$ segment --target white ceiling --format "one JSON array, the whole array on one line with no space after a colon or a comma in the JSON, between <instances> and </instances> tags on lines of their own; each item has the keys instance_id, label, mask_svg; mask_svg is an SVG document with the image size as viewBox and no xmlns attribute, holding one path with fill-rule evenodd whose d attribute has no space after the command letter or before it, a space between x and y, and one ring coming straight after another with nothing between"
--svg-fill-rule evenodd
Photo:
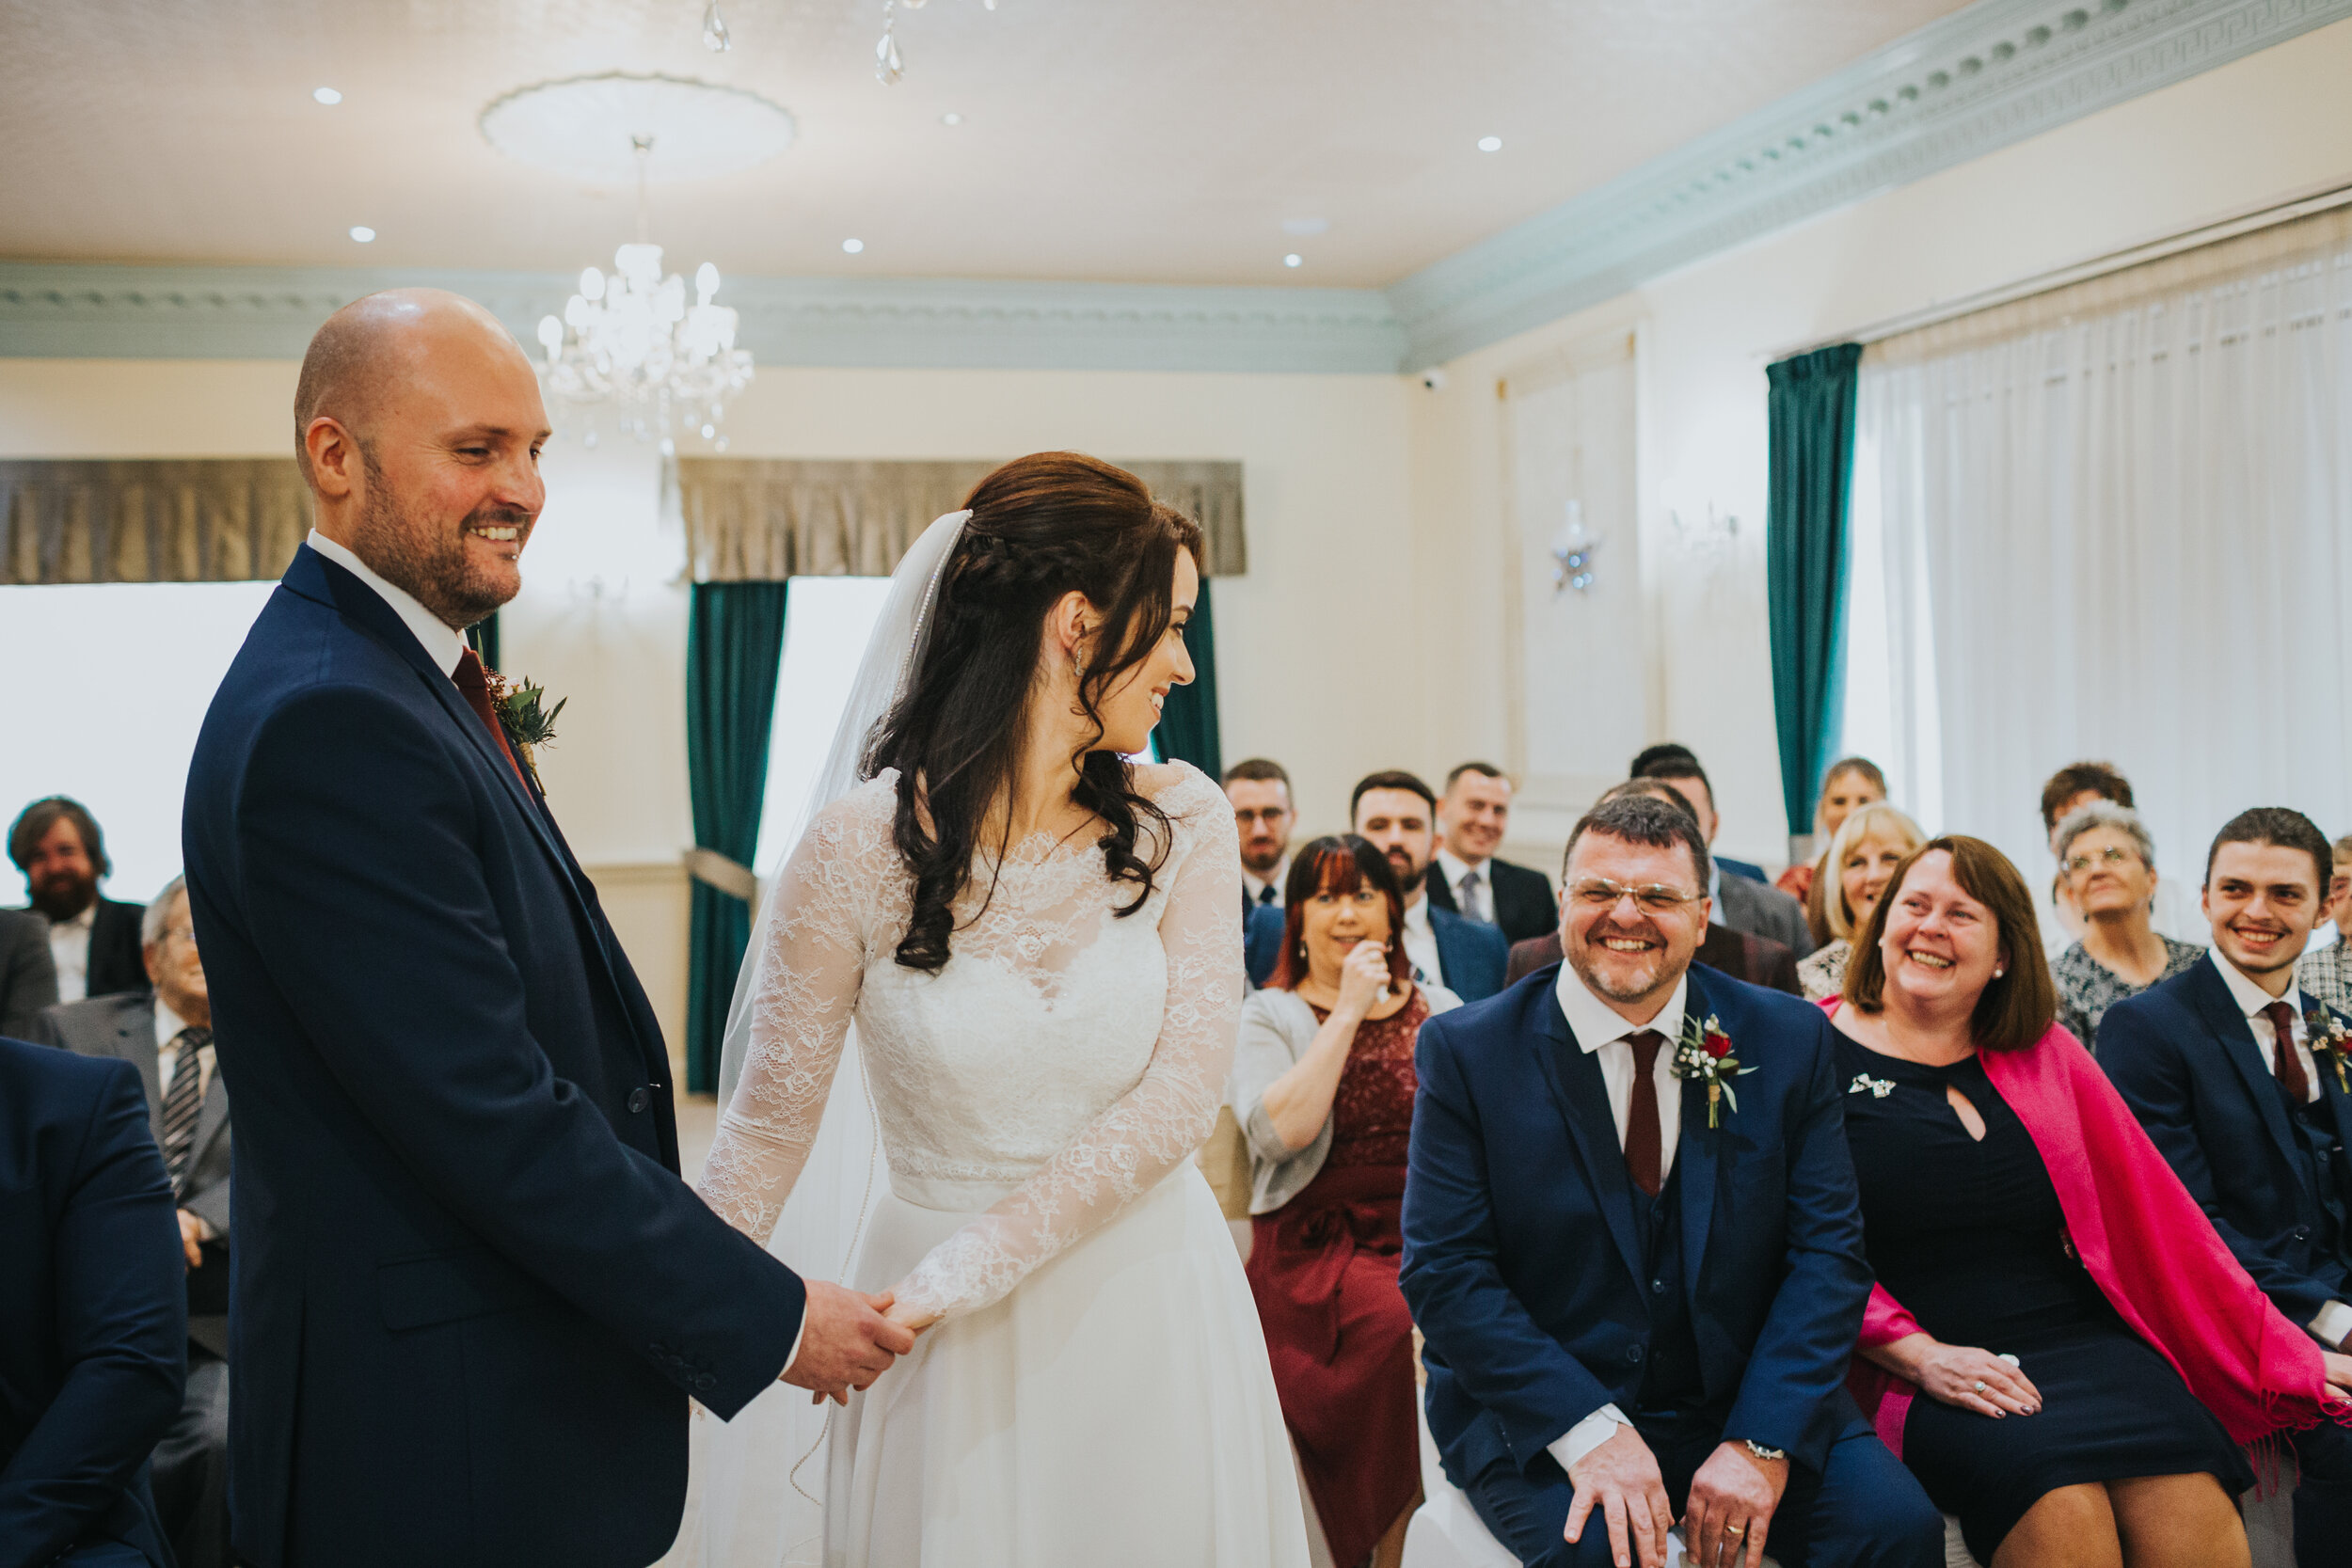
<instances>
[{"instance_id":1,"label":"white ceiling","mask_svg":"<svg viewBox=\"0 0 2352 1568\"><path fill-rule=\"evenodd\" d=\"M474 123L491 99L533 81L619 70L697 77L769 95L798 117L797 144L759 169L654 188L655 235L686 268L707 258L730 273L1382 286L1780 97L1956 8L1960 0L934 0L899 17L906 81L884 88L870 74L880 0L723 0L736 51L714 56L701 46L698 0L0 0L0 257L20 260L570 270L630 236L632 194L544 177L486 146ZM1289 218L1326 219L1320 237L1285 235ZM331 109L310 99L321 84L346 95ZM346 238L361 223L380 233L371 245Z\"/></svg>"}]
</instances>

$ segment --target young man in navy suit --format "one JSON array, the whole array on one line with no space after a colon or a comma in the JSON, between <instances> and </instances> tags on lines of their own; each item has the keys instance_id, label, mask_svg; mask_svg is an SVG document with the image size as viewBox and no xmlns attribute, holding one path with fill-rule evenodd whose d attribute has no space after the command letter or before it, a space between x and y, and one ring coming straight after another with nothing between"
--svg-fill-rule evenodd
<instances>
[{"instance_id":1,"label":"young man in navy suit","mask_svg":"<svg viewBox=\"0 0 2352 1568\"><path fill-rule=\"evenodd\" d=\"M235 1096L230 1503L236 1550L254 1568L501 1568L518 1562L643 1568L674 1540L686 1491L689 1399L729 1418L781 1378L823 1395L867 1385L914 1343L875 1298L799 1277L717 1215L681 1180L667 1055L651 1007L461 633L518 591L519 560L546 499L537 462L548 428L534 372L512 337L479 305L436 290L394 290L345 306L314 338L295 391L296 456L313 493L316 523L215 694L193 756L183 824L187 881L224 1072Z\"/></svg>"},{"instance_id":2,"label":"young man in navy suit","mask_svg":"<svg viewBox=\"0 0 2352 1568\"><path fill-rule=\"evenodd\" d=\"M1755 1568L1767 1550L1787 1568L1933 1568L1944 1560L1941 1517L1846 1393L1843 1381L1871 1286L1826 1016L1803 1003L1692 965L1709 914L1708 850L1691 814L1644 795L1603 801L1572 831L1564 876L1563 963L1541 970L1492 999L1433 1018L1420 1032L1400 1282L1425 1340L1427 1421L1446 1469L1499 1540L1528 1565L1661 1564L1677 1518L1695 1561ZM1677 1043L1687 1035L1703 1059L1709 1032L1727 1037L1737 1074L1713 1085L1677 1071Z\"/></svg>"},{"instance_id":3,"label":"young man in navy suit","mask_svg":"<svg viewBox=\"0 0 2352 1568\"><path fill-rule=\"evenodd\" d=\"M2329 1349L2344 1350L2352 1331L2352 1177L2344 1150L2352 1138L2352 1096L2342 1037L2352 1021L2298 990L2295 967L2318 920L2331 872L2332 847L2308 817L2281 807L2242 813L2220 831L2210 851L2202 903L2213 935L2206 960L2110 1008L2099 1027L2097 1059L2232 1250L2283 1314ZM2289 1435L2301 1465L2295 1504L2296 1556L2305 1568L2342 1562L2352 1531L2352 1433L2329 1424Z\"/></svg>"},{"instance_id":4,"label":"young man in navy suit","mask_svg":"<svg viewBox=\"0 0 2352 1568\"><path fill-rule=\"evenodd\" d=\"M1467 918L1434 903L1430 895L1430 872L1438 843L1436 797L1426 783L1408 771L1388 770L1367 776L1357 784L1351 797L1351 830L1383 850L1397 872L1406 901L1402 939L1421 981L1443 986L1466 1001L1481 1000L1503 989L1510 942L1499 927Z\"/></svg>"}]
</instances>

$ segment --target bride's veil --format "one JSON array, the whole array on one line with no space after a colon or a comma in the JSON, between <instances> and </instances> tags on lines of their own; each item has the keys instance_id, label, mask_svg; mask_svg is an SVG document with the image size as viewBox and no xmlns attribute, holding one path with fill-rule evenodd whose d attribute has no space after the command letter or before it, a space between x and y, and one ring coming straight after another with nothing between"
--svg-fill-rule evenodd
<instances>
[{"instance_id":1,"label":"bride's veil","mask_svg":"<svg viewBox=\"0 0 2352 1568\"><path fill-rule=\"evenodd\" d=\"M699 1541L669 1561L691 1560L709 1568L762 1568L822 1561L826 1407L812 1406L805 1391L782 1385L758 1398L731 1422L700 1421L696 1455L703 1491ZM856 1033L852 1026L811 1152L782 1212L768 1249L804 1277L843 1283L850 1273L866 1212L885 1177ZM868 733L892 706L920 660L943 574L970 514L961 511L939 517L922 533L897 568L829 752L812 788L802 824L857 786ZM729 1105L740 1076L751 1037L753 1001L759 993L781 864L763 868L765 894L733 996L720 1061L719 1104Z\"/></svg>"}]
</instances>

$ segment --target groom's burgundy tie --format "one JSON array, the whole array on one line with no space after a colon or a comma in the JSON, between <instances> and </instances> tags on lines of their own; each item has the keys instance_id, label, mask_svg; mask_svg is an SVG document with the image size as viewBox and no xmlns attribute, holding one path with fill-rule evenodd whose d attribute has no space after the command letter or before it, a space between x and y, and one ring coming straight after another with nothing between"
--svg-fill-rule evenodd
<instances>
[{"instance_id":1,"label":"groom's burgundy tie","mask_svg":"<svg viewBox=\"0 0 2352 1568\"><path fill-rule=\"evenodd\" d=\"M451 677L475 714L487 727L528 794L529 783L514 752L491 703L483 666L474 649L467 647Z\"/></svg>"},{"instance_id":2,"label":"groom's burgundy tie","mask_svg":"<svg viewBox=\"0 0 2352 1568\"><path fill-rule=\"evenodd\" d=\"M1626 1037L1632 1053L1634 1069L1624 1145L1629 1176L1645 1194L1655 1198L1662 1188L1662 1138L1660 1108L1654 1069L1665 1037L1654 1030L1642 1030Z\"/></svg>"}]
</instances>

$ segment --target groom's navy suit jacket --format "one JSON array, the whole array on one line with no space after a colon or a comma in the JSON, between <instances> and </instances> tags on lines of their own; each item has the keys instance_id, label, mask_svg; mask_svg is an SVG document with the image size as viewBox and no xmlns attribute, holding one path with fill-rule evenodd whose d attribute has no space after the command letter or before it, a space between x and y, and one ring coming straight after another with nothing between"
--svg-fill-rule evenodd
<instances>
[{"instance_id":1,"label":"groom's navy suit jacket","mask_svg":"<svg viewBox=\"0 0 2352 1568\"><path fill-rule=\"evenodd\" d=\"M219 1064L236 1096L230 1501L236 1548L256 1568L402 1568L536 1563L641 1568L673 1541L686 1491L688 1396L729 1417L777 1378L804 1307L801 1282L681 1184L666 1053L649 1006L587 881L540 800L389 605L357 578L303 546L215 696L191 765L183 829L188 884L212 997Z\"/></svg>"},{"instance_id":2,"label":"groom's navy suit jacket","mask_svg":"<svg viewBox=\"0 0 2352 1568\"><path fill-rule=\"evenodd\" d=\"M2237 1259L2291 1323L2308 1325L2328 1301L2352 1297L2347 1276L2352 1237L2324 1246L2323 1197L2305 1164L2279 1087L2225 982L2209 958L2109 1008L2099 1027L2097 1061ZM2326 1124L2334 1129L2329 1158L2339 1196L2352 1199L2344 1149L2352 1139L2352 1104L2333 1070L2323 1062L2318 1072Z\"/></svg>"},{"instance_id":3,"label":"groom's navy suit jacket","mask_svg":"<svg viewBox=\"0 0 2352 1568\"><path fill-rule=\"evenodd\" d=\"M1425 1338L1427 1421L1449 1476L1463 1486L1502 1458L1525 1470L1575 1424L1608 1402L1632 1413L1650 1348L1651 1296L1626 1165L1597 1059L1575 1041L1553 990L1561 967L1552 963L1487 1000L1430 1019L1418 1036L1419 1090L1410 1144L1400 1284ZM1693 965L1686 1003L1689 1017L1718 1016L1745 1069L1711 1131L1703 1087L1685 1084L1675 1174L1681 1208L1681 1273L1709 1412L1722 1412L1725 1440L1753 1439L1819 1471L1834 1439L1858 1417L1842 1383L1871 1285L1826 1015L1805 1003Z\"/></svg>"}]
</instances>

